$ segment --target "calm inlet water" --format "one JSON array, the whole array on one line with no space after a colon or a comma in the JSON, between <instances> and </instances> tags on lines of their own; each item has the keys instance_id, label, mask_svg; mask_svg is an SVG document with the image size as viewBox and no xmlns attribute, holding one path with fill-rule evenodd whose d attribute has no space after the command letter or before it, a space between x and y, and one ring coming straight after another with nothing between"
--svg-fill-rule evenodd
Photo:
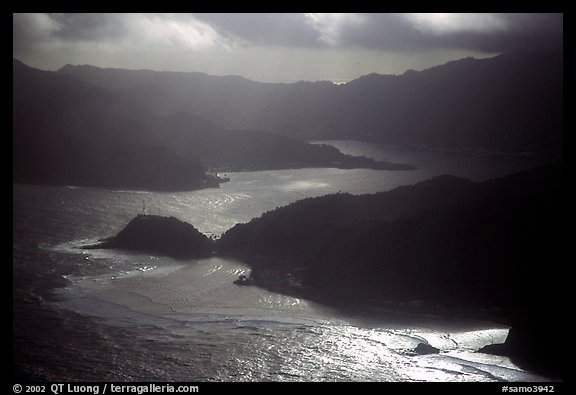
<instances>
[{"instance_id":1,"label":"calm inlet water","mask_svg":"<svg viewBox=\"0 0 576 395\"><path fill-rule=\"evenodd\" d=\"M139 212L175 216L194 225L202 232L217 236L237 223L246 222L264 212L303 198L337 192L371 193L413 183L436 175L448 173L479 180L505 175L543 163L546 159L527 156L484 156L399 150L390 147L351 142L330 142L343 151L418 165L415 171L391 171L315 169L227 173L231 180L218 189L173 193L159 193L88 188L13 185L13 352L16 377L39 380L192 381L538 381L546 379L522 371L506 358L475 353L481 346L505 340L507 330L486 322L449 320L433 316L410 316L381 311L342 312L329 307L253 287L236 287L231 281L250 270L243 262L218 258L184 261L118 251L81 250L77 248L116 233ZM409 354L420 341L441 349L441 354L422 356Z\"/></svg>"}]
</instances>

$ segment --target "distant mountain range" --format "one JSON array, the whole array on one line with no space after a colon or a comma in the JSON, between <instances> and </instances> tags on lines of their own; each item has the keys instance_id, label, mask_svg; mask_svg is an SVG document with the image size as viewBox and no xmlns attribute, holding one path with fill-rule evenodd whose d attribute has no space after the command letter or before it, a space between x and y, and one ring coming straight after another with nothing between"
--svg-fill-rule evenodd
<instances>
[{"instance_id":1,"label":"distant mountain range","mask_svg":"<svg viewBox=\"0 0 576 395\"><path fill-rule=\"evenodd\" d=\"M89 66L66 66L55 73L33 69L17 60L13 61L13 174L15 181L24 182L152 189L194 189L218 185L220 180L206 173L206 169L245 170L315 167L406 169L410 167L348 156L331 147L307 144L303 139L354 139L454 149L484 149L511 152L537 152L561 156L563 140L563 67L561 54L510 54L479 60L468 58L419 72L410 71L398 76L370 74L340 86L328 82L281 84L261 83L234 76L218 77L197 73L186 73L105 69Z\"/></svg>"},{"instance_id":2,"label":"distant mountain range","mask_svg":"<svg viewBox=\"0 0 576 395\"><path fill-rule=\"evenodd\" d=\"M13 180L19 182L162 190L187 190L217 186L222 180L205 172L210 168L217 170L248 170L314 167L362 168L385 169L408 169L412 167L345 155L332 147L309 144L300 140L256 130L245 130L241 133L220 127L201 117L188 112L176 112L160 116L142 105L138 101L117 93L118 89L102 87L61 72L50 72L33 69L14 59L13 64ZM161 90L155 91L144 84L142 96L162 97ZM126 81L132 80L127 74ZM116 88L123 86L118 82Z\"/></svg>"},{"instance_id":3,"label":"distant mountain range","mask_svg":"<svg viewBox=\"0 0 576 395\"><path fill-rule=\"evenodd\" d=\"M409 71L401 75L367 75L343 85L336 85L329 82L303 82L288 84L260 83L235 76L217 77L199 73L162 72L139 70L103 69L91 66L66 66L58 71L58 75L67 75L112 92L127 102L138 105L157 115L165 116L183 112L193 113L221 127L231 129L264 130L277 134L305 139L361 139L397 144L410 144L448 148L485 149L512 152L534 152L557 153L562 151L563 109L563 55L558 53L532 54L503 54L487 59L463 59L422 71Z\"/></svg>"}]
</instances>

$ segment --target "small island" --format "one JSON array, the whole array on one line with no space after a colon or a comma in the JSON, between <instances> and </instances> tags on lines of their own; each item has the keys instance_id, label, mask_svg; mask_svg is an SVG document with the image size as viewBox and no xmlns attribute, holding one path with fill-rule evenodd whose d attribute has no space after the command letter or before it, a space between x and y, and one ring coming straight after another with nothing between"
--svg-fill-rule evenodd
<instances>
[{"instance_id":1,"label":"small island","mask_svg":"<svg viewBox=\"0 0 576 395\"><path fill-rule=\"evenodd\" d=\"M244 286L254 285L255 283L253 279L244 275L240 275L237 280L236 279L233 283L237 285Z\"/></svg>"},{"instance_id":2,"label":"small island","mask_svg":"<svg viewBox=\"0 0 576 395\"><path fill-rule=\"evenodd\" d=\"M94 245L83 247L83 249L122 249L166 256L178 259L195 259L208 257L213 254L213 241L205 235L200 232L192 225L172 217L139 214L128 223L126 227L115 236L104 239L99 243Z\"/></svg>"}]
</instances>

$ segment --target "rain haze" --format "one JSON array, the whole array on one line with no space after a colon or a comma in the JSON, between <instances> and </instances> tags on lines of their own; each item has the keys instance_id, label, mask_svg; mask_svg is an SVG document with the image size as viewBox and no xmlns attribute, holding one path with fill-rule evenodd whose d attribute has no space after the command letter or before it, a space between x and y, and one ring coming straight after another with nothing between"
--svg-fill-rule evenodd
<instances>
[{"instance_id":1,"label":"rain haze","mask_svg":"<svg viewBox=\"0 0 576 395\"><path fill-rule=\"evenodd\" d=\"M50 14L13 14L13 56L36 68L55 70L67 64L88 64L103 67L173 71L196 71L214 75L238 75L257 81L282 82L326 80L344 82L370 73L400 74L409 69L420 70L468 56L482 58L513 50L557 49L562 46L563 14L325 14L319 13L283 14Z\"/></svg>"}]
</instances>

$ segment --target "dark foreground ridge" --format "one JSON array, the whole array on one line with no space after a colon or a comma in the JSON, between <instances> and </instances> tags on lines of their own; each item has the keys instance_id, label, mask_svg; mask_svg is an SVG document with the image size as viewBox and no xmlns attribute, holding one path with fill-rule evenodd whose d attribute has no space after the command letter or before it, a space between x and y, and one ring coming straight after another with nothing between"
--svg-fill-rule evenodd
<instances>
[{"instance_id":1,"label":"dark foreground ridge","mask_svg":"<svg viewBox=\"0 0 576 395\"><path fill-rule=\"evenodd\" d=\"M562 349L556 347L551 339L563 331L562 294L563 230L558 221L563 215L561 192L561 166L535 169L497 179L476 183L450 176L443 176L388 192L358 196L340 194L303 200L264 214L247 224L240 224L226 232L218 242L218 252L241 258L253 267L251 280L257 285L279 292L307 298L342 308L355 308L359 306L420 306L420 311L442 308L444 312L470 314L511 326L510 337L504 349L520 367L561 378Z\"/></svg>"},{"instance_id":2,"label":"dark foreground ridge","mask_svg":"<svg viewBox=\"0 0 576 395\"><path fill-rule=\"evenodd\" d=\"M562 320L561 316L552 317L553 306L549 306L546 310L522 314L514 319L507 338L504 344L494 344L483 347L479 352L510 357L513 362L525 369L549 376L561 378L565 375L563 368L563 345L558 345L555 338L550 337L558 334L561 328L558 323Z\"/></svg>"},{"instance_id":3,"label":"dark foreground ridge","mask_svg":"<svg viewBox=\"0 0 576 395\"><path fill-rule=\"evenodd\" d=\"M193 226L175 218L141 214L130 221L124 229L115 236L105 239L101 243L83 248L88 249L123 249L167 256L179 259L203 258L213 254L213 241L199 231Z\"/></svg>"}]
</instances>

